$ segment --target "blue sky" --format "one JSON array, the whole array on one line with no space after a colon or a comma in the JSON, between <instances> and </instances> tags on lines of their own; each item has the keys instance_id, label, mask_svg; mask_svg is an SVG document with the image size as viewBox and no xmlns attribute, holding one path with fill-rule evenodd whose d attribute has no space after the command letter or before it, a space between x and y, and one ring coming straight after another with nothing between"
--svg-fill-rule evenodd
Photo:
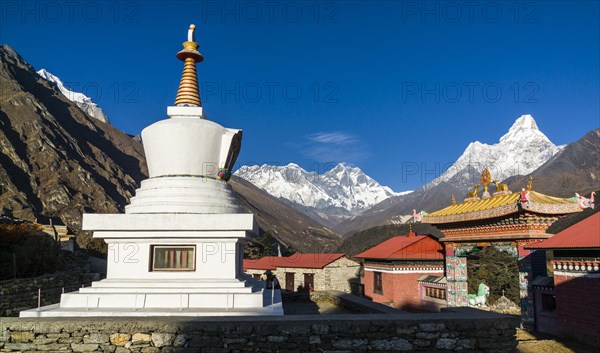
<instances>
[{"instance_id":1,"label":"blue sky","mask_svg":"<svg viewBox=\"0 0 600 353\"><path fill-rule=\"evenodd\" d=\"M597 1L489 1L485 2L357 1L196 1L174 2L150 1L78 1L22 2L6 0L0 3L0 42L10 45L37 69L45 68L73 88L89 95L102 107L116 127L130 134L139 134L144 127L166 117L166 106L173 104L183 64L175 58L191 22L197 25L196 37L206 61L197 65L204 108L208 118L228 127L245 130L240 164L278 164L297 163L308 170L324 172L340 161L356 165L378 181L398 191L416 188L443 172L473 140L495 144L521 114L532 114L543 132L557 145L573 142L600 124L600 9Z\"/></svg>"}]
</instances>

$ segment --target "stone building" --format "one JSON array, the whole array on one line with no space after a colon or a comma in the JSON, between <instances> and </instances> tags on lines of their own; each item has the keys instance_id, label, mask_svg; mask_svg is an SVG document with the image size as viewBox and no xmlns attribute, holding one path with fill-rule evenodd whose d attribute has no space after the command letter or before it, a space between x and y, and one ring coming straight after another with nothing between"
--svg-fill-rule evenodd
<instances>
[{"instance_id":1,"label":"stone building","mask_svg":"<svg viewBox=\"0 0 600 353\"><path fill-rule=\"evenodd\" d=\"M364 267L364 273L362 280L364 287L364 295L370 298L375 302L390 304L397 308L421 308L420 285L419 279L424 275L441 277L444 273L444 262L443 247L434 237L426 235L417 235L411 231L405 236L396 236L382 243L355 256L363 261ZM445 298L445 289L442 288L443 294Z\"/></svg>"},{"instance_id":2,"label":"stone building","mask_svg":"<svg viewBox=\"0 0 600 353\"><path fill-rule=\"evenodd\" d=\"M297 254L287 257L268 256L257 260L244 259L244 271L257 279L264 278L265 273L268 271L276 276L282 288L289 291L304 290L308 290L309 286L315 291L330 290L336 290L349 293L351 290L351 283L358 281L358 276L360 264L347 258L344 254Z\"/></svg>"},{"instance_id":3,"label":"stone building","mask_svg":"<svg viewBox=\"0 0 600 353\"><path fill-rule=\"evenodd\" d=\"M535 330L565 337L571 337L585 343L600 346L600 294L600 237L600 213L596 213L555 235L549 239L526 247L534 252L547 252L549 276L539 276L532 282L535 314Z\"/></svg>"}]
</instances>

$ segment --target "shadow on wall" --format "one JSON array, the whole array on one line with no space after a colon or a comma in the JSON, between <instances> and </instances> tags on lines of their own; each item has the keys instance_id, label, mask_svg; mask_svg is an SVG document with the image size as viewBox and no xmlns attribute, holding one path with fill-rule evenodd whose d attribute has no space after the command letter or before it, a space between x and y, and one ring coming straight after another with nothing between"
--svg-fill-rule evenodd
<instances>
[{"instance_id":1,"label":"shadow on wall","mask_svg":"<svg viewBox=\"0 0 600 353\"><path fill-rule=\"evenodd\" d=\"M596 277L571 277L559 276L555 273L554 281L555 285L556 324L559 332L565 338L592 345L600 348L600 308L600 278Z\"/></svg>"},{"instance_id":2,"label":"shadow on wall","mask_svg":"<svg viewBox=\"0 0 600 353\"><path fill-rule=\"evenodd\" d=\"M412 313L429 313L433 312L431 310L427 310L420 305L417 305L412 303L408 303L398 306L397 309L398 309Z\"/></svg>"}]
</instances>

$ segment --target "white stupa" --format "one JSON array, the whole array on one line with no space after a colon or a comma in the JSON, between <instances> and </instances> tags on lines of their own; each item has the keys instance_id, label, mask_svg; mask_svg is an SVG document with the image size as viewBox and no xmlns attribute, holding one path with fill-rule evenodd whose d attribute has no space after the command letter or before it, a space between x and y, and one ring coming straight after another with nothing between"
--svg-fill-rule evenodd
<instances>
[{"instance_id":1,"label":"white stupa","mask_svg":"<svg viewBox=\"0 0 600 353\"><path fill-rule=\"evenodd\" d=\"M242 213L236 198L227 182L241 147L242 130L225 128L205 118L200 101L196 71L196 63L204 60L193 37L195 26L191 24L183 50L176 56L185 63L175 105L167 108L168 119L157 122L142 130L142 139L148 164L149 179L143 181L123 214L83 214L82 229L93 231L93 237L103 239L108 243L107 278L77 292L62 294L60 303L21 312L20 317L84 316L196 316L219 315L283 315L279 290L265 289L263 283L243 274L242 243L249 233L258 231L253 215Z\"/></svg>"}]
</instances>

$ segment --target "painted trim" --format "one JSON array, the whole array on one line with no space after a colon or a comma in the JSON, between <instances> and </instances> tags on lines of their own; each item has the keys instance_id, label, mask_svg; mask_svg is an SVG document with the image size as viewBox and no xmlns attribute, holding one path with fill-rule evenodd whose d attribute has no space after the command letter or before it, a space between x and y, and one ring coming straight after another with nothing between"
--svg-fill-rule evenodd
<instances>
[{"instance_id":1,"label":"painted trim","mask_svg":"<svg viewBox=\"0 0 600 353\"><path fill-rule=\"evenodd\" d=\"M373 272L396 273L443 273L443 267L435 268L415 268L413 267L404 269L402 268L395 268L391 269L372 267L365 267L364 270Z\"/></svg>"},{"instance_id":2,"label":"painted trim","mask_svg":"<svg viewBox=\"0 0 600 353\"><path fill-rule=\"evenodd\" d=\"M583 273L558 271L554 270L554 276L573 277L579 277L592 278L596 278L600 279L600 273L592 273L594 274L587 273Z\"/></svg>"}]
</instances>

